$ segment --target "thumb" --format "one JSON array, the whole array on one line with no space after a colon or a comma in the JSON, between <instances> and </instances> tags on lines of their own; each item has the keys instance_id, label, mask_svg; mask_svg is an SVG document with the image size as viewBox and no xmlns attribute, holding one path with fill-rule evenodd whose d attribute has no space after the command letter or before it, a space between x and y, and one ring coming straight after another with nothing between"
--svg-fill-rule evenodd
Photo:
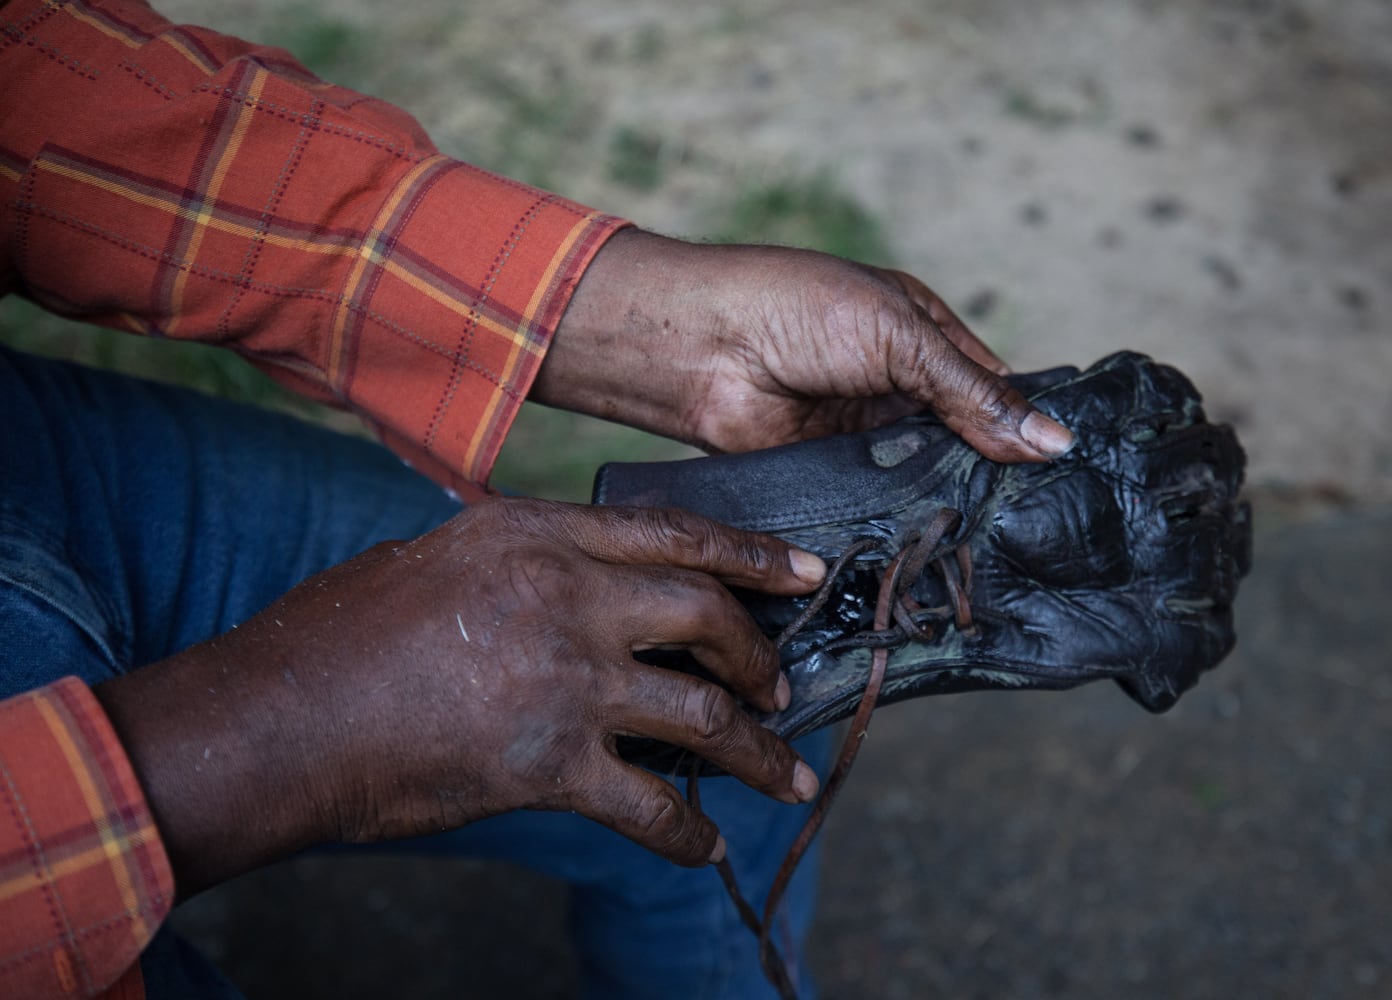
<instances>
[{"instance_id":1,"label":"thumb","mask_svg":"<svg viewBox=\"0 0 1392 1000\"><path fill-rule=\"evenodd\" d=\"M937 330L924 331L919 323L897 336L891 354L891 377L900 390L932 409L948 426L985 457L1002 462L1038 462L1057 457L1068 451L1074 442L1072 433L1036 408L1003 377L968 357Z\"/></svg>"}]
</instances>

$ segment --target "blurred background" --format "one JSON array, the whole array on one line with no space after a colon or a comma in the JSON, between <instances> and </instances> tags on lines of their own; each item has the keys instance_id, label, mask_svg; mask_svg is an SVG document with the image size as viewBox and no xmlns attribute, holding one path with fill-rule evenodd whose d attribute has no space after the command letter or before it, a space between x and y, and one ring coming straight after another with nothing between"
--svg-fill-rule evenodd
<instances>
[{"instance_id":1,"label":"blurred background","mask_svg":"<svg viewBox=\"0 0 1392 1000\"><path fill-rule=\"evenodd\" d=\"M443 151L676 236L803 245L913 271L943 295L1018 369L1086 363L1119 348L1139 349L1185 369L1204 392L1211 417L1235 424L1246 445L1257 524L1256 566L1239 601L1239 650L1166 717L1147 717L1111 687L1055 695L991 693L913 702L883 710L826 832L825 891L814 957L825 997L1376 997L1392 990L1392 390L1392 2L1256 0L902 0L663 3L634 0L411 0L401 3L155 0L166 15L289 48L320 75L394 101L417 115ZM573 981L561 889L524 872L435 859L308 857L256 874L192 902L175 919L253 997L565 997ZM142 341L61 323L12 298L0 302L3 340L285 408L352 430L352 420L292 401L242 362L209 349ZM636 432L529 406L510 437L494 481L524 492L583 501L599 462L689 453Z\"/></svg>"}]
</instances>

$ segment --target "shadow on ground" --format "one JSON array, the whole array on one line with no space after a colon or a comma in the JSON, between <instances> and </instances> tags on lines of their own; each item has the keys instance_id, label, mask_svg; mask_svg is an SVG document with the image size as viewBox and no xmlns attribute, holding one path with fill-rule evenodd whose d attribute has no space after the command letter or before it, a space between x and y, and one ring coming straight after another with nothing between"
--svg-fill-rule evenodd
<instances>
[{"instance_id":1,"label":"shadow on ground","mask_svg":"<svg viewBox=\"0 0 1392 1000\"><path fill-rule=\"evenodd\" d=\"M1167 716L1148 717L1110 686L1064 693L991 693L916 701L880 711L849 787L832 816L815 959L826 997L1335 997L1386 996L1392 987L1392 688L1386 615L1392 593L1392 509L1259 527L1256 566L1239 601L1239 650ZM564 940L564 892L522 871L434 859L313 857L244 878L183 908L175 923L225 968L253 1000L298 997L556 997L570 994L576 966Z\"/></svg>"}]
</instances>

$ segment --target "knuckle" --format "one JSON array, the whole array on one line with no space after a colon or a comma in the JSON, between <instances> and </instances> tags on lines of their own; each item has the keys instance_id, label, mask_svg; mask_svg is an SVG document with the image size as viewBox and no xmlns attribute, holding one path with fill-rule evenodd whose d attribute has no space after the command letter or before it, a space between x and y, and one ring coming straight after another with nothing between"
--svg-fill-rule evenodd
<instances>
[{"instance_id":1,"label":"knuckle","mask_svg":"<svg viewBox=\"0 0 1392 1000\"><path fill-rule=\"evenodd\" d=\"M564 559L543 549L532 548L508 552L482 586L491 594L500 612L538 611L557 605L563 605L579 597L571 568Z\"/></svg>"},{"instance_id":2,"label":"knuckle","mask_svg":"<svg viewBox=\"0 0 1392 1000\"><path fill-rule=\"evenodd\" d=\"M709 545L709 532L707 523L674 508L657 508L648 512L644 526L645 531L654 547L672 553L687 562L699 561Z\"/></svg>"},{"instance_id":3,"label":"knuckle","mask_svg":"<svg viewBox=\"0 0 1392 1000\"><path fill-rule=\"evenodd\" d=\"M763 744L760 760L761 772L765 776L766 786L791 787L794 769L799 759L797 753L783 741L771 735Z\"/></svg>"},{"instance_id":4,"label":"knuckle","mask_svg":"<svg viewBox=\"0 0 1392 1000\"><path fill-rule=\"evenodd\" d=\"M889 299L881 298L876 304L871 316L873 328L897 368L905 366L921 369L935 357L938 349L936 329L926 329L922 316L915 313L911 303L907 299L899 298Z\"/></svg>"},{"instance_id":5,"label":"knuckle","mask_svg":"<svg viewBox=\"0 0 1392 1000\"><path fill-rule=\"evenodd\" d=\"M681 577L687 609L692 625L699 631L711 634L723 632L727 626L731 611L730 604L732 600L722 586L711 577L693 573Z\"/></svg>"},{"instance_id":6,"label":"knuckle","mask_svg":"<svg viewBox=\"0 0 1392 1000\"><path fill-rule=\"evenodd\" d=\"M587 734L579 731L562 716L554 720L534 720L509 732L507 749L504 762L508 776L520 786L528 789L529 805L546 805L568 795L567 781L575 770L574 760L583 760L589 749Z\"/></svg>"},{"instance_id":7,"label":"knuckle","mask_svg":"<svg viewBox=\"0 0 1392 1000\"><path fill-rule=\"evenodd\" d=\"M538 600L546 600L557 587L557 583L564 577L564 571L558 560L544 552L531 551L519 554L505 562L503 568L509 585L520 595L531 596Z\"/></svg>"},{"instance_id":8,"label":"knuckle","mask_svg":"<svg viewBox=\"0 0 1392 1000\"><path fill-rule=\"evenodd\" d=\"M759 681L775 682L782 667L780 655L774 643L764 635L756 632L751 645L749 661Z\"/></svg>"},{"instance_id":9,"label":"knuckle","mask_svg":"<svg viewBox=\"0 0 1392 1000\"><path fill-rule=\"evenodd\" d=\"M683 708L683 717L694 736L704 744L723 745L729 741L739 713L739 709L733 698L726 692L710 684L695 681L688 690Z\"/></svg>"},{"instance_id":10,"label":"knuckle","mask_svg":"<svg viewBox=\"0 0 1392 1000\"><path fill-rule=\"evenodd\" d=\"M529 526L541 513L536 502L528 498L488 497L469 509L481 519L496 523L499 527L518 527Z\"/></svg>"},{"instance_id":11,"label":"knuckle","mask_svg":"<svg viewBox=\"0 0 1392 1000\"><path fill-rule=\"evenodd\" d=\"M887 330L886 356L889 360L891 378L897 388L906 391L917 391L936 398L951 392L952 386L943 384L951 382L951 366L945 363L950 344L938 328L922 314L913 317L895 309L883 322L883 329Z\"/></svg>"},{"instance_id":12,"label":"knuckle","mask_svg":"<svg viewBox=\"0 0 1392 1000\"><path fill-rule=\"evenodd\" d=\"M699 846L696 842L700 833L695 824L689 821L688 810L670 787L665 790L657 792L645 799L641 807L637 828L637 839L654 851L675 860L688 860Z\"/></svg>"},{"instance_id":13,"label":"knuckle","mask_svg":"<svg viewBox=\"0 0 1392 1000\"><path fill-rule=\"evenodd\" d=\"M662 847L669 847L680 838L682 825L676 804L667 795L658 796L655 802L649 802L640 822L640 834L646 842Z\"/></svg>"},{"instance_id":14,"label":"knuckle","mask_svg":"<svg viewBox=\"0 0 1392 1000\"><path fill-rule=\"evenodd\" d=\"M489 497L473 504L456 519L462 530L469 529L491 539L548 538L554 535L556 526L565 519L566 505L551 501L522 497Z\"/></svg>"},{"instance_id":15,"label":"knuckle","mask_svg":"<svg viewBox=\"0 0 1392 1000\"><path fill-rule=\"evenodd\" d=\"M973 403L975 408L982 418L991 423L998 424L1012 424L1014 415L1016 391L1002 379L982 369L967 396Z\"/></svg>"},{"instance_id":16,"label":"knuckle","mask_svg":"<svg viewBox=\"0 0 1392 1000\"><path fill-rule=\"evenodd\" d=\"M775 575L778 571L786 566L786 559L781 559L775 554L776 546L769 540L757 536L741 532L733 535L731 548L735 563L744 570L757 577L761 578Z\"/></svg>"},{"instance_id":17,"label":"knuckle","mask_svg":"<svg viewBox=\"0 0 1392 1000\"><path fill-rule=\"evenodd\" d=\"M741 531L675 508L658 508L649 512L645 528L654 547L669 553L685 565L736 572L761 577L773 575L779 568L781 543L753 533Z\"/></svg>"},{"instance_id":18,"label":"knuckle","mask_svg":"<svg viewBox=\"0 0 1392 1000\"><path fill-rule=\"evenodd\" d=\"M782 741L763 730L759 730L762 735L756 736L752 750L741 761L742 769L738 776L753 787L767 792L791 788L794 768L798 759L797 754Z\"/></svg>"}]
</instances>

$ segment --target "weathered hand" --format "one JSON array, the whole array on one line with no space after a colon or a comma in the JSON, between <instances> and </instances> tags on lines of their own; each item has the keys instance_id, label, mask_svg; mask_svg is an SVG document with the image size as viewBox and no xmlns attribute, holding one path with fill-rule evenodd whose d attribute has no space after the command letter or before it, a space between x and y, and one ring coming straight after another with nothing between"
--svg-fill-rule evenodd
<instances>
[{"instance_id":1,"label":"weathered hand","mask_svg":"<svg viewBox=\"0 0 1392 1000\"><path fill-rule=\"evenodd\" d=\"M698 865L724 852L715 827L668 783L615 757L616 735L645 735L689 748L761 791L788 803L812 798L817 779L791 748L754 723L729 692L712 683L637 662L633 651L660 646L685 649L734 692L766 712L788 700L776 651L721 582L778 594L806 593L826 571L821 561L769 536L745 534L680 511L587 508L518 498L485 501L416 541L383 544L300 585L255 618L222 637L97 689L141 776L185 893L319 840L371 841L437 832L512 809L575 809L680 864Z\"/></svg>"},{"instance_id":2,"label":"weathered hand","mask_svg":"<svg viewBox=\"0 0 1392 1000\"><path fill-rule=\"evenodd\" d=\"M561 325L533 394L543 401L629 423L717 451L745 451L843 431L863 430L928 406L984 455L1002 461L1039 461L1068 449L1069 433L1035 409L1000 377L1007 368L930 289L908 274L856 264L823 254L769 247L692 245L633 230L617 234L591 265Z\"/></svg>"}]
</instances>

